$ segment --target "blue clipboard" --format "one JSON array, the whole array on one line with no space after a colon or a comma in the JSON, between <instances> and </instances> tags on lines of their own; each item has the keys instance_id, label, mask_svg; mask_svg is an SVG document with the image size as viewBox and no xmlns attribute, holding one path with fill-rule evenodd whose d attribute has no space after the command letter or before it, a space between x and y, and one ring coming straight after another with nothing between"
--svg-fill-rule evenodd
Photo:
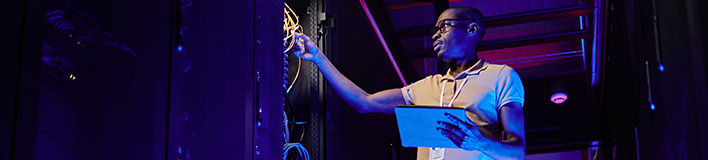
<instances>
[{"instance_id":1,"label":"blue clipboard","mask_svg":"<svg viewBox=\"0 0 708 160\"><path fill-rule=\"evenodd\" d=\"M445 115L446 112L457 117L463 121L470 123L466 115L464 108L430 106L398 105L395 109L395 113L402 145L405 147L428 147L451 148L459 148L450 140L435 129L439 126L436 121L444 121L451 122Z\"/></svg>"}]
</instances>

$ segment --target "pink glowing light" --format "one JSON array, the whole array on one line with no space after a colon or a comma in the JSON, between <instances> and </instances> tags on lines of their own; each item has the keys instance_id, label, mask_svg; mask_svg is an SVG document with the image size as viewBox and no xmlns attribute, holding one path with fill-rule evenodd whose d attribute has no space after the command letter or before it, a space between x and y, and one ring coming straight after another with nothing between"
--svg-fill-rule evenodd
<instances>
[{"instance_id":1,"label":"pink glowing light","mask_svg":"<svg viewBox=\"0 0 708 160\"><path fill-rule=\"evenodd\" d=\"M389 59L401 82L403 86L407 86L407 83L404 78L394 58L393 57L391 52L379 29L376 23L376 22L372 16L366 3L364 0L359 0L360 4L361 4L362 8L367 16L379 40L382 45L385 52L386 52Z\"/></svg>"},{"instance_id":2,"label":"pink glowing light","mask_svg":"<svg viewBox=\"0 0 708 160\"><path fill-rule=\"evenodd\" d=\"M566 101L568 97L566 93L558 92L560 93L556 93L552 95L551 96L550 100L554 103L556 104L560 104Z\"/></svg>"}]
</instances>

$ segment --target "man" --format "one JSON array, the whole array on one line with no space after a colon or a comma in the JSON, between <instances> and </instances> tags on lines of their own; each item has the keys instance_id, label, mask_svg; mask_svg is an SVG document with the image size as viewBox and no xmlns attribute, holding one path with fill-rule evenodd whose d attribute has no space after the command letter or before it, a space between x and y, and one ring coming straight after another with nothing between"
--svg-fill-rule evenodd
<instances>
[{"instance_id":1,"label":"man","mask_svg":"<svg viewBox=\"0 0 708 160\"><path fill-rule=\"evenodd\" d=\"M297 56L305 60L315 63L336 92L360 113L367 113L372 112L393 114L396 106L400 104L431 105L461 107L467 109L467 117L459 117L449 116L450 121L438 122L438 131L457 145L461 149L443 149L422 147L418 148L418 159L490 159L523 159L525 152L525 139L523 111L524 90L518 74L509 66L490 64L478 58L476 53L478 45L485 33L485 27L482 14L477 9L469 7L456 7L445 10L437 20L433 41L434 50L441 59L449 64L450 68L445 76L439 74L427 77L414 83L399 89L390 89L371 94L365 92L338 71L310 38L302 34L295 34L299 42L294 51ZM468 118L472 123L461 122L459 118Z\"/></svg>"}]
</instances>

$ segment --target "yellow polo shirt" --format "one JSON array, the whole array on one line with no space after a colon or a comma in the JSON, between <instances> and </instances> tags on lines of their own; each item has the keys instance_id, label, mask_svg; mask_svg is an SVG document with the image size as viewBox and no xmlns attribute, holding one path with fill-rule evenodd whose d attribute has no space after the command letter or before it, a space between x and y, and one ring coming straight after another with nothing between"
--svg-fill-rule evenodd
<instances>
[{"instance_id":1,"label":"yellow polo shirt","mask_svg":"<svg viewBox=\"0 0 708 160\"><path fill-rule=\"evenodd\" d=\"M501 107L507 103L514 102L520 102L523 106L524 98L524 90L520 77L511 67L504 65L490 64L481 59L477 63L456 77L452 77L449 70L445 76L439 74L428 76L423 79L402 88L401 88L406 104L411 105L439 106L442 87L446 82L442 97L444 106L447 106L456 90L460 89L458 97L453 102L453 106L467 109L467 117L476 124L483 135L491 139L501 140L502 127L498 117L498 112ZM468 151L460 149L453 149L449 148L445 150L445 159L492 159L480 151ZM430 147L418 147L418 160L427 160L430 152ZM465 78L468 78L467 82L463 84Z\"/></svg>"}]
</instances>

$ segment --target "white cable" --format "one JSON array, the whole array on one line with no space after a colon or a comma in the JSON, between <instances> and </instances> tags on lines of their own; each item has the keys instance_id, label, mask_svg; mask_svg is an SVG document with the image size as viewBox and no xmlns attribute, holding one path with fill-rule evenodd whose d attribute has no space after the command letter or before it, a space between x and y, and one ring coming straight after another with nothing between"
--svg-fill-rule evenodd
<instances>
[{"instance_id":1,"label":"white cable","mask_svg":"<svg viewBox=\"0 0 708 160\"><path fill-rule=\"evenodd\" d=\"M454 91L453 96L450 101L447 107L452 107L452 105L454 101L459 95L461 92L462 88L466 83L469 79L469 76L467 76L463 81L456 91ZM442 89L440 95L440 106L444 106L443 97L445 89L446 82L443 82Z\"/></svg>"},{"instance_id":2,"label":"white cable","mask_svg":"<svg viewBox=\"0 0 708 160\"><path fill-rule=\"evenodd\" d=\"M465 80L463 80L462 84L460 86L457 91L456 91L451 99L449 105L448 103L448 107L452 107L454 100L458 97L462 90L462 88L469 79L469 77L466 77Z\"/></svg>"}]
</instances>

